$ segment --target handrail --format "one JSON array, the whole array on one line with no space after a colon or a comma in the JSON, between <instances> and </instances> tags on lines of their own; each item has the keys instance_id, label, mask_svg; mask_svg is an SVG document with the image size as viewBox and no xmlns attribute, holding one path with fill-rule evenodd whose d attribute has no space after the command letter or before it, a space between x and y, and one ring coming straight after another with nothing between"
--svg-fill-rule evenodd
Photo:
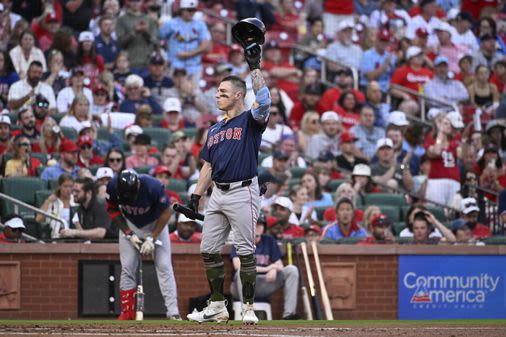
<instances>
[{"instance_id":1,"label":"handrail","mask_svg":"<svg viewBox=\"0 0 506 337\"><path fill-rule=\"evenodd\" d=\"M22 206L37 213L43 214L43 215L61 223L65 227L65 223L64 219L54 216L54 215L40 209L24 202L17 199L9 196L3 193L0 193L0 198L10 201L17 205Z\"/></svg>"}]
</instances>

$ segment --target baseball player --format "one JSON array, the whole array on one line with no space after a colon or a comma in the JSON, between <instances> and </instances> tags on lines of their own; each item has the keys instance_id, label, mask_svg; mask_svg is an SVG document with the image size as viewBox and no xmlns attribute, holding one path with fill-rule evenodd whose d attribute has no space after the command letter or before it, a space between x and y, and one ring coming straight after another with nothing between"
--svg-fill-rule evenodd
<instances>
[{"instance_id":1,"label":"baseball player","mask_svg":"<svg viewBox=\"0 0 506 337\"><path fill-rule=\"evenodd\" d=\"M139 175L132 171L124 170L107 184L108 204L110 219L121 228L122 232L119 237L120 257L122 267L120 280L121 314L117 319L122 320L133 320L135 316L135 303L136 273L139 260L139 254L153 256L158 280L167 311L167 318L174 320L180 320L177 302L177 292L171 259L171 248L168 230L166 225L171 215L171 210L163 185L157 180L147 175Z\"/></svg>"},{"instance_id":2,"label":"baseball player","mask_svg":"<svg viewBox=\"0 0 506 337\"><path fill-rule=\"evenodd\" d=\"M189 320L200 322L217 322L228 321L229 316L223 294L224 274L224 265L220 252L230 232L233 244L240 260L240 277L242 282L243 324L256 324L258 320L253 309L256 274L255 243L255 230L260 204L259 186L257 176L258 154L262 136L269 118L270 94L260 71L261 47L255 44L252 48L245 49L246 58L250 68L253 87L256 97L252 109L245 111L244 101L246 86L243 80L235 76L225 77L219 85L216 95L217 107L225 113L223 119L209 129L207 140L201 152L201 157L204 161L196 188L190 199L189 207L197 212L200 198L214 182L214 186L205 217L200 250L203 257L206 274L211 290L211 297L208 305L203 311L191 313L187 316Z\"/></svg>"}]
</instances>

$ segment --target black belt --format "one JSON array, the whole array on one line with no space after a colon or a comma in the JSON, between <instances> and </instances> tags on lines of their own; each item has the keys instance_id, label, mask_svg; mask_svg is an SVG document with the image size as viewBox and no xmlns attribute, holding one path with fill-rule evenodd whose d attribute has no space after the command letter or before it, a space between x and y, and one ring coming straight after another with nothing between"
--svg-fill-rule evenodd
<instances>
[{"instance_id":1,"label":"black belt","mask_svg":"<svg viewBox=\"0 0 506 337\"><path fill-rule=\"evenodd\" d=\"M222 184L215 182L216 187L223 191L227 191L229 190L231 185L230 183L224 184ZM242 181L241 186L241 187L245 187L251 185L252 181L252 179L250 179Z\"/></svg>"}]
</instances>

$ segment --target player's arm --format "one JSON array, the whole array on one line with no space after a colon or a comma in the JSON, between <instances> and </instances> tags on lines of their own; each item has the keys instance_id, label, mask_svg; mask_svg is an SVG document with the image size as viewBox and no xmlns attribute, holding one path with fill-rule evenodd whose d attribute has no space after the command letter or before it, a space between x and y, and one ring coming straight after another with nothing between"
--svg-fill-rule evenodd
<instances>
[{"instance_id":1,"label":"player's arm","mask_svg":"<svg viewBox=\"0 0 506 337\"><path fill-rule=\"evenodd\" d=\"M155 242L156 240L163 229L168 223L172 213L171 208L172 207L168 207L162 212L160 216L157 220L151 236Z\"/></svg>"},{"instance_id":2,"label":"player's arm","mask_svg":"<svg viewBox=\"0 0 506 337\"><path fill-rule=\"evenodd\" d=\"M252 81L252 85L256 98L255 102L253 104L251 111L253 117L257 122L266 123L269 116L269 110L271 103L270 94L260 69L261 53L260 45L254 44L245 48L245 56L250 69L250 73Z\"/></svg>"},{"instance_id":3,"label":"player's arm","mask_svg":"<svg viewBox=\"0 0 506 337\"><path fill-rule=\"evenodd\" d=\"M204 161L204 163L200 172L199 178L197 184L197 185L193 194L195 194L201 196L207 191L210 186L212 181L211 177L212 173L212 168L210 163L206 161Z\"/></svg>"}]
</instances>

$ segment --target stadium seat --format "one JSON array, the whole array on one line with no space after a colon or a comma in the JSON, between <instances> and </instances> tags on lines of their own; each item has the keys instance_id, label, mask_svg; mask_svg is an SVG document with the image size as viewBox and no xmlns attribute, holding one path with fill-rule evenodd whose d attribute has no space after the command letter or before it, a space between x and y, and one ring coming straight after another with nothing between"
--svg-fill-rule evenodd
<instances>
[{"instance_id":1,"label":"stadium seat","mask_svg":"<svg viewBox=\"0 0 506 337\"><path fill-rule=\"evenodd\" d=\"M75 141L77 141L78 135L77 131L73 128L67 127L61 127L61 131L65 138Z\"/></svg>"},{"instance_id":2,"label":"stadium seat","mask_svg":"<svg viewBox=\"0 0 506 337\"><path fill-rule=\"evenodd\" d=\"M99 127L97 130L97 139L98 139L106 141L110 141L110 136L109 129L105 127ZM123 130L117 129L113 129L113 133L115 133L120 139L123 138Z\"/></svg>"},{"instance_id":3,"label":"stadium seat","mask_svg":"<svg viewBox=\"0 0 506 337\"><path fill-rule=\"evenodd\" d=\"M504 236L491 236L493 237L489 237L481 239L481 241L487 245L506 245L506 237Z\"/></svg>"},{"instance_id":4,"label":"stadium seat","mask_svg":"<svg viewBox=\"0 0 506 337\"><path fill-rule=\"evenodd\" d=\"M369 193L364 196L365 205L376 205L380 206L383 205L396 206L401 207L407 205L406 199L405 199L404 195L400 194L384 193Z\"/></svg>"},{"instance_id":5,"label":"stadium seat","mask_svg":"<svg viewBox=\"0 0 506 337\"><path fill-rule=\"evenodd\" d=\"M400 217L400 207L396 206L395 206L378 205L382 213L386 215L391 223L399 222L401 218Z\"/></svg>"},{"instance_id":6,"label":"stadium seat","mask_svg":"<svg viewBox=\"0 0 506 337\"><path fill-rule=\"evenodd\" d=\"M168 183L167 188L172 191L179 193L182 192L187 192L187 184L186 180L179 179L175 179L171 178Z\"/></svg>"},{"instance_id":7,"label":"stadium seat","mask_svg":"<svg viewBox=\"0 0 506 337\"><path fill-rule=\"evenodd\" d=\"M103 166L104 165L92 165L88 167L88 168L93 176L95 176L98 169L99 168Z\"/></svg>"},{"instance_id":8,"label":"stadium seat","mask_svg":"<svg viewBox=\"0 0 506 337\"><path fill-rule=\"evenodd\" d=\"M272 154L266 153L259 153L258 158L258 165L260 166L263 160L271 155Z\"/></svg>"},{"instance_id":9,"label":"stadium seat","mask_svg":"<svg viewBox=\"0 0 506 337\"><path fill-rule=\"evenodd\" d=\"M17 122L18 117L18 113L16 112L9 112L8 115L10 119L11 123L11 125L15 125Z\"/></svg>"},{"instance_id":10,"label":"stadium seat","mask_svg":"<svg viewBox=\"0 0 506 337\"><path fill-rule=\"evenodd\" d=\"M148 174L149 176L151 169L154 167L150 165L145 165L147 166L143 166L135 167L134 170L139 174Z\"/></svg>"},{"instance_id":11,"label":"stadium seat","mask_svg":"<svg viewBox=\"0 0 506 337\"><path fill-rule=\"evenodd\" d=\"M66 113L57 113L52 116L55 121L59 124L63 117L67 115Z\"/></svg>"},{"instance_id":12,"label":"stadium seat","mask_svg":"<svg viewBox=\"0 0 506 337\"><path fill-rule=\"evenodd\" d=\"M432 213L435 217L438 220L443 224L448 221L443 208L438 206L428 205L426 207L428 211Z\"/></svg>"},{"instance_id":13,"label":"stadium seat","mask_svg":"<svg viewBox=\"0 0 506 337\"><path fill-rule=\"evenodd\" d=\"M341 238L337 240L336 241L337 244L355 244L363 240L365 238L363 237L344 237L346 238Z\"/></svg>"},{"instance_id":14,"label":"stadium seat","mask_svg":"<svg viewBox=\"0 0 506 337\"><path fill-rule=\"evenodd\" d=\"M350 182L350 180L348 179L334 179L329 182L326 187L330 192L331 193L333 194L342 183L346 182Z\"/></svg>"},{"instance_id":15,"label":"stadium seat","mask_svg":"<svg viewBox=\"0 0 506 337\"><path fill-rule=\"evenodd\" d=\"M305 173L307 169L308 168L296 167L289 168L292 175L292 179L298 179L302 178L302 177Z\"/></svg>"},{"instance_id":16,"label":"stadium seat","mask_svg":"<svg viewBox=\"0 0 506 337\"><path fill-rule=\"evenodd\" d=\"M158 149L162 150L166 143L168 143L170 138L171 133L168 129L156 127L151 127L153 128L144 128L143 130L144 134L146 134L150 136L153 142L155 142Z\"/></svg>"},{"instance_id":17,"label":"stadium seat","mask_svg":"<svg viewBox=\"0 0 506 337\"><path fill-rule=\"evenodd\" d=\"M196 133L197 129L195 128L185 128L180 131L183 131L185 135L189 138L193 139Z\"/></svg>"},{"instance_id":18,"label":"stadium seat","mask_svg":"<svg viewBox=\"0 0 506 337\"><path fill-rule=\"evenodd\" d=\"M5 194L31 205L35 205L35 192L38 191L47 189L47 183L40 178L32 177L8 177L1 180L1 191ZM15 205L9 201L2 200L2 215L7 215L15 212L23 216L26 214L33 214L33 212L26 209L26 208Z\"/></svg>"},{"instance_id":19,"label":"stadium seat","mask_svg":"<svg viewBox=\"0 0 506 337\"><path fill-rule=\"evenodd\" d=\"M316 207L315 206L314 211L316 211L318 220L323 220L323 215L326 209L330 207Z\"/></svg>"},{"instance_id":20,"label":"stadium seat","mask_svg":"<svg viewBox=\"0 0 506 337\"><path fill-rule=\"evenodd\" d=\"M161 127L161 122L163 119L163 114L158 115L154 114L153 116L152 114L152 123L153 127Z\"/></svg>"},{"instance_id":21,"label":"stadium seat","mask_svg":"<svg viewBox=\"0 0 506 337\"><path fill-rule=\"evenodd\" d=\"M38 153L32 152L31 155L32 157L36 158L40 161L42 165L46 165L47 161L47 155L43 153Z\"/></svg>"},{"instance_id":22,"label":"stadium seat","mask_svg":"<svg viewBox=\"0 0 506 337\"><path fill-rule=\"evenodd\" d=\"M406 228L406 223L403 221L398 221L400 222L396 222L392 223L392 227L393 233L395 236L399 236L401 231L405 228Z\"/></svg>"},{"instance_id":23,"label":"stadium seat","mask_svg":"<svg viewBox=\"0 0 506 337\"><path fill-rule=\"evenodd\" d=\"M35 207L36 207L40 208L41 206L44 202L53 192L53 190L41 190L35 192L34 203Z\"/></svg>"},{"instance_id":24,"label":"stadium seat","mask_svg":"<svg viewBox=\"0 0 506 337\"><path fill-rule=\"evenodd\" d=\"M289 190L291 190L293 186L302 184L300 179L290 179L289 182Z\"/></svg>"}]
</instances>

